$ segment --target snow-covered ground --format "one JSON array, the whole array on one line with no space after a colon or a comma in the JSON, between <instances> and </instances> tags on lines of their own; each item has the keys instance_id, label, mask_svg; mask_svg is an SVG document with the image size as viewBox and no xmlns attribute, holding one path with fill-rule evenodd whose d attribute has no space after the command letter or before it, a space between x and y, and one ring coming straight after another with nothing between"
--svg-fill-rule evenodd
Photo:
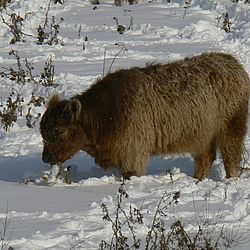
<instances>
[{"instance_id":1,"label":"snow-covered ground","mask_svg":"<svg viewBox=\"0 0 250 250\"><path fill-rule=\"evenodd\" d=\"M140 66L152 61L166 62L207 51L220 51L234 54L250 74L250 5L241 1L234 3L230 0L192 0L190 6L184 0L160 1L140 1L134 5L115 6L112 1L101 1L101 5L92 5L89 1L75 0L67 0L62 4L52 4L47 13L49 0L16 0L1 12L5 21L10 23L10 14L14 12L24 19L21 26L22 32L30 35L23 36L24 41L8 44L13 37L8 26L0 19L0 71L7 72L10 67L16 68L16 58L9 54L10 50L18 51L23 66L25 57L34 64L34 76L43 71L47 58L51 55L55 70L54 82L59 86L51 87L36 86L29 81L25 85L14 83L5 77L1 78L0 91L1 101L3 105L12 90L24 98L23 114L9 131L0 130L0 218L4 224L6 217L9 223L4 241L10 241L9 245L16 249L97 249L102 240L111 243L113 233L111 223L103 220L101 204L106 204L111 219L115 220L117 205L116 195L121 183L119 168L107 173L95 165L93 159L84 152L80 152L75 157L64 164L71 166L74 182L68 185L59 181L54 182L51 178L47 183L43 183L43 176L50 171L50 167L41 161L42 143L38 124L33 128L28 128L25 124L29 101L34 90L36 96L44 96L47 101L53 93L59 93L63 98L67 98L86 89L98 77L111 70ZM193 178L193 161L190 155L180 156L153 157L149 163L147 175L140 177L133 177L124 185L129 198L123 198L122 207L128 215L130 206L139 209L143 217L143 223L134 225L136 237L141 240L140 249L145 249L146 239L159 203L162 197L166 197L160 207L170 203L163 217L166 231L175 221L180 220L186 231L192 234L200 225L213 235L213 239L218 239L222 230L232 240L237 249L245 250L250 249L249 235L250 231L250 173L246 172L239 178L225 179L225 172L220 157L214 162L209 178L199 182ZM50 24L54 14L56 24L62 19L58 35L59 43L50 45L37 45L37 27L44 24L46 13ZM231 32L227 33L222 27L226 12L229 16ZM124 34L118 34L115 16L120 24L126 27ZM45 106L33 107L30 112L34 115L45 110ZM129 239L130 245L132 239L129 228L124 225L123 232ZM180 191L178 203L169 201ZM246 149L250 154L249 132L246 141ZM4 228L0 225L0 232L4 232ZM219 249L227 249L221 244Z\"/></svg>"}]
</instances>

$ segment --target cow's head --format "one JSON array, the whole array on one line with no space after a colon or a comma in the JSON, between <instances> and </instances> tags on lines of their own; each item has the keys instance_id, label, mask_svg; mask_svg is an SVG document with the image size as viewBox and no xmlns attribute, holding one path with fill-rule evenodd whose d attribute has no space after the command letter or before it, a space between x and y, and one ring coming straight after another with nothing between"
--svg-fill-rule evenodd
<instances>
[{"instance_id":1,"label":"cow's head","mask_svg":"<svg viewBox=\"0 0 250 250\"><path fill-rule=\"evenodd\" d=\"M73 156L77 152L81 149L80 140L81 134L84 133L80 120L81 110L82 108L81 103L78 99L74 98L67 100L61 100L58 95L54 95L49 101L47 109L44 114L40 123L40 131L43 139L44 147L42 159L45 163L56 164L60 164Z\"/></svg>"}]
</instances>

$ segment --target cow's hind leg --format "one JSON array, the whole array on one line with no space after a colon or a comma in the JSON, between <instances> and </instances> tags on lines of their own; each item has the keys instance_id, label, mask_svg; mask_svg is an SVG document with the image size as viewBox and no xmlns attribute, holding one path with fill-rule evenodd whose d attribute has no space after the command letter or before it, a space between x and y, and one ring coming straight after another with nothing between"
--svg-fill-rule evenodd
<instances>
[{"instance_id":1,"label":"cow's hind leg","mask_svg":"<svg viewBox=\"0 0 250 250\"><path fill-rule=\"evenodd\" d=\"M247 131L247 119L248 109L241 109L238 115L233 118L228 124L226 129L220 134L219 145L225 167L226 173L226 178L234 177L238 177L241 173L241 163L243 155L244 147L244 141L245 135Z\"/></svg>"},{"instance_id":2,"label":"cow's hind leg","mask_svg":"<svg viewBox=\"0 0 250 250\"><path fill-rule=\"evenodd\" d=\"M200 180L201 180L207 177L213 162L215 160L216 154L216 144L214 139L209 145L206 150L199 154L194 156L195 160L194 177Z\"/></svg>"}]
</instances>

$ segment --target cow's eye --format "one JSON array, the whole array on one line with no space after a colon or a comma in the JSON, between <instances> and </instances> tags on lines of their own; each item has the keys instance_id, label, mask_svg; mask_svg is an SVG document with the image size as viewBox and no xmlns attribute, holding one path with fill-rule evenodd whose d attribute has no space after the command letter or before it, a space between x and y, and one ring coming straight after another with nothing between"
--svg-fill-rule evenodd
<instances>
[{"instance_id":1,"label":"cow's eye","mask_svg":"<svg viewBox=\"0 0 250 250\"><path fill-rule=\"evenodd\" d=\"M58 136L65 136L67 132L67 129L65 128L59 128L61 129L57 129L56 132Z\"/></svg>"},{"instance_id":2,"label":"cow's eye","mask_svg":"<svg viewBox=\"0 0 250 250\"><path fill-rule=\"evenodd\" d=\"M65 136L67 132L67 129L63 130L65 131L60 131L60 135L63 136Z\"/></svg>"},{"instance_id":3,"label":"cow's eye","mask_svg":"<svg viewBox=\"0 0 250 250\"><path fill-rule=\"evenodd\" d=\"M60 128L56 127L54 129L54 133L58 135L60 135L64 134L67 130L66 128L62 128L58 127Z\"/></svg>"}]
</instances>

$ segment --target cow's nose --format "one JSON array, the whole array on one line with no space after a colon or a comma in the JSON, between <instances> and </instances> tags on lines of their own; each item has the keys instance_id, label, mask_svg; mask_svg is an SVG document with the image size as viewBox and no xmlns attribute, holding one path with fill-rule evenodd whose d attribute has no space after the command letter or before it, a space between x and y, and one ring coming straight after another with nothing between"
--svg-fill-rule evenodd
<instances>
[{"instance_id":1,"label":"cow's nose","mask_svg":"<svg viewBox=\"0 0 250 250\"><path fill-rule=\"evenodd\" d=\"M43 152L42 157L43 162L46 163L55 164L56 162L53 156L49 151L47 148L44 148Z\"/></svg>"},{"instance_id":2,"label":"cow's nose","mask_svg":"<svg viewBox=\"0 0 250 250\"><path fill-rule=\"evenodd\" d=\"M42 159L44 163L50 163L50 157L51 159L50 154L43 152Z\"/></svg>"}]
</instances>

